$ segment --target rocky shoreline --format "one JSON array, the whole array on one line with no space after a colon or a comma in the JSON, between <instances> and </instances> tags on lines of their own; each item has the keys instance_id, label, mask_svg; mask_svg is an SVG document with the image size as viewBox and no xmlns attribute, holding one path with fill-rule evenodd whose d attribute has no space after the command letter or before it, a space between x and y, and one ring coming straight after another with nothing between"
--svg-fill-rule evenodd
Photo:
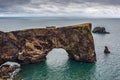
<instances>
[{"instance_id":1,"label":"rocky shoreline","mask_svg":"<svg viewBox=\"0 0 120 80\"><path fill-rule=\"evenodd\" d=\"M6 62L0 66L0 80L13 80L16 75L17 75L20 70L20 64L19 64L15 62L8 62L10 61Z\"/></svg>"}]
</instances>

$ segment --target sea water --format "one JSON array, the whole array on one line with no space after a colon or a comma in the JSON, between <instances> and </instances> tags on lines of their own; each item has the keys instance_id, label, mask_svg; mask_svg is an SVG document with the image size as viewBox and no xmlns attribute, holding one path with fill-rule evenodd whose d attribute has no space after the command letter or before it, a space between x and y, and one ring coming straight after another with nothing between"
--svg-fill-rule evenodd
<instances>
[{"instance_id":1,"label":"sea water","mask_svg":"<svg viewBox=\"0 0 120 80\"><path fill-rule=\"evenodd\" d=\"M72 60L69 59L67 55L68 54L64 49L58 48L59 49L56 48L49 52L47 56L47 60L43 62L34 64L23 65L21 68L22 69L18 77L14 80L120 80L120 37L120 19L94 19L70 18L43 18L37 17L39 18L25 17L17 18L13 17L15 18L0 18L0 31L4 31L6 32L15 30L19 30L33 28L42 28L48 26L56 26L60 27L62 26L78 24L85 23L87 22L92 23L92 28L96 27L97 26L102 26L106 28L106 30L110 32L110 34L93 34L95 45L96 54L97 58L97 62L93 63L88 63L76 62ZM111 52L110 54L104 54L104 46L108 46L108 47Z\"/></svg>"}]
</instances>

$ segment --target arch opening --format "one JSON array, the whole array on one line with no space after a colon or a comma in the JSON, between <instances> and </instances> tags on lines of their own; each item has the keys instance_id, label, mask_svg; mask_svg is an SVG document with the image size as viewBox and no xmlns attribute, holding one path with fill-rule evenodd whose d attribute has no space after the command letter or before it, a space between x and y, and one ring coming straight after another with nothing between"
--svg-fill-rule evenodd
<instances>
[{"instance_id":1,"label":"arch opening","mask_svg":"<svg viewBox=\"0 0 120 80\"><path fill-rule=\"evenodd\" d=\"M55 48L53 49L48 53L46 57L47 59L46 60L46 64L49 66L53 67L57 67L60 66L58 67L65 65L67 63L68 59L69 59L68 54L65 49L61 48Z\"/></svg>"}]
</instances>

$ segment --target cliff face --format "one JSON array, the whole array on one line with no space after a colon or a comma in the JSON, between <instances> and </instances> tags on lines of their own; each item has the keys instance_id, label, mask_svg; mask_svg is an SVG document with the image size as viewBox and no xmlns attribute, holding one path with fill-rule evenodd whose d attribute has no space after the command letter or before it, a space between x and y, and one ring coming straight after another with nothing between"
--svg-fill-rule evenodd
<instances>
[{"instance_id":1,"label":"cliff face","mask_svg":"<svg viewBox=\"0 0 120 80\"><path fill-rule=\"evenodd\" d=\"M8 61L13 61L18 62L22 64L39 62L45 60L48 53L50 51L54 48L61 48L65 49L68 53L69 57L77 61L88 62L95 62L96 60L96 56L95 52L94 45L93 37L91 33L91 24L89 23L84 24L71 26L62 27L58 28L53 27L49 28L47 28L31 29L18 31L6 32L0 32L0 64L5 62Z\"/></svg>"}]
</instances>

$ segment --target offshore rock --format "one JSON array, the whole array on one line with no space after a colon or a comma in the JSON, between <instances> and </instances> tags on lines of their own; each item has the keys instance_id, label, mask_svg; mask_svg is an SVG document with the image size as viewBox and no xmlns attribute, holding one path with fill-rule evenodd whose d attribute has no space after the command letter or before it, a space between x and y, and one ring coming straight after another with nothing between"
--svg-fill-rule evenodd
<instances>
[{"instance_id":1,"label":"offshore rock","mask_svg":"<svg viewBox=\"0 0 120 80\"><path fill-rule=\"evenodd\" d=\"M95 33L105 34L109 34L110 33L106 31L105 27L95 27L92 32Z\"/></svg>"},{"instance_id":2,"label":"offshore rock","mask_svg":"<svg viewBox=\"0 0 120 80\"><path fill-rule=\"evenodd\" d=\"M0 66L0 80L13 80L14 78L20 70L20 64L19 64L15 62L6 62Z\"/></svg>"},{"instance_id":3,"label":"offshore rock","mask_svg":"<svg viewBox=\"0 0 120 80\"><path fill-rule=\"evenodd\" d=\"M51 51L54 48L62 48L66 50L67 51L70 58L76 60L76 61L87 62L95 62L96 60L96 56L94 46L94 42L93 37L91 33L91 24L89 23L85 23L87 24L82 24L71 26L62 27L56 28L57 27L48 28L44 28L30 29L17 31L7 32L0 32L0 64L5 62L8 61L13 61L17 62L21 64L33 63L42 61L46 59L46 56L50 50Z\"/></svg>"},{"instance_id":4,"label":"offshore rock","mask_svg":"<svg viewBox=\"0 0 120 80\"><path fill-rule=\"evenodd\" d=\"M110 52L107 46L105 46L104 53L110 53Z\"/></svg>"}]
</instances>

